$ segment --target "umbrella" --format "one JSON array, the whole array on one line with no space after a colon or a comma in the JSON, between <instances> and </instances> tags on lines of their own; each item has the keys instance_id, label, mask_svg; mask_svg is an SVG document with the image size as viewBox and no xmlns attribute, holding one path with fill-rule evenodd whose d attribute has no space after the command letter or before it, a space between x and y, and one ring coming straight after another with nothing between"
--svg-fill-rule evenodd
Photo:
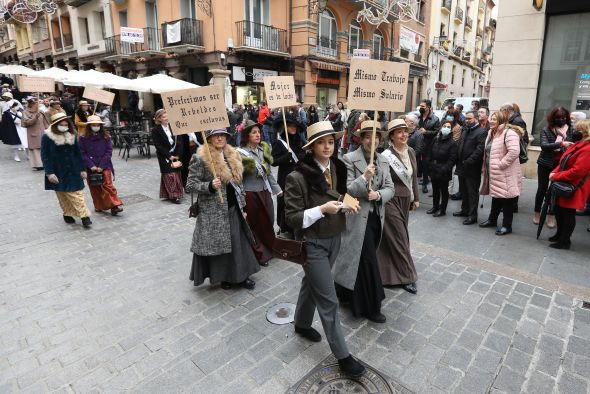
<instances>
[{"instance_id":1,"label":"umbrella","mask_svg":"<svg viewBox=\"0 0 590 394\"><path fill-rule=\"evenodd\" d=\"M130 81L131 85L128 90L130 90L147 93L157 93L157 94L166 92L193 88L197 88L200 86L163 74L156 74L151 76L139 78Z\"/></svg>"},{"instance_id":2,"label":"umbrella","mask_svg":"<svg viewBox=\"0 0 590 394\"><path fill-rule=\"evenodd\" d=\"M19 65L7 65L0 67L0 73L4 74L19 75L26 75L33 74L35 71L29 68Z\"/></svg>"},{"instance_id":3,"label":"umbrella","mask_svg":"<svg viewBox=\"0 0 590 394\"><path fill-rule=\"evenodd\" d=\"M69 73L68 71L60 68L55 67L51 67L51 68L38 71L34 71L31 76L45 77L49 77L54 79L55 81L60 82L65 78L66 78Z\"/></svg>"},{"instance_id":4,"label":"umbrella","mask_svg":"<svg viewBox=\"0 0 590 394\"><path fill-rule=\"evenodd\" d=\"M547 214L553 214L555 206L555 196L550 185L547 190L541 210L539 223L537 231L536 237L538 240L543 228Z\"/></svg>"}]
</instances>

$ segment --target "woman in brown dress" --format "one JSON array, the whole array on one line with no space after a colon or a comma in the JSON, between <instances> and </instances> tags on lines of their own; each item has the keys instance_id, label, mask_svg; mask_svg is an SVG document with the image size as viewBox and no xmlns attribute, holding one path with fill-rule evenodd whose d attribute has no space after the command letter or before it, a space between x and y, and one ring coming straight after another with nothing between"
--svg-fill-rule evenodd
<instances>
[{"instance_id":1,"label":"woman in brown dress","mask_svg":"<svg viewBox=\"0 0 590 394\"><path fill-rule=\"evenodd\" d=\"M419 208L419 193L417 175L417 164L414 150L407 145L409 133L406 123L400 119L395 119L388 123L390 147L381 154L389 161L391 177L395 185L395 195L385 206L385 220L382 239L377 254L383 285L400 285L407 291L413 294L417 293L416 283L417 279L417 273L411 256L408 227L409 211Z\"/></svg>"}]
</instances>

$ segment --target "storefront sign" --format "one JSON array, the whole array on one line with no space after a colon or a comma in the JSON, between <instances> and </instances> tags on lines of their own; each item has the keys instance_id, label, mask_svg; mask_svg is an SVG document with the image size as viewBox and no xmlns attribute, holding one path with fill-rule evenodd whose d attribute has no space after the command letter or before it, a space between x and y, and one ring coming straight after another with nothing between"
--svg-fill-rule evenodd
<instances>
[{"instance_id":1,"label":"storefront sign","mask_svg":"<svg viewBox=\"0 0 590 394\"><path fill-rule=\"evenodd\" d=\"M272 76L279 76L277 71L246 67L238 66L232 66L232 71L233 81L252 82L263 83L265 77Z\"/></svg>"},{"instance_id":2,"label":"storefront sign","mask_svg":"<svg viewBox=\"0 0 590 394\"><path fill-rule=\"evenodd\" d=\"M400 29L400 36L399 40L400 48L408 51L412 53L417 54L419 49L420 39L418 34L402 26Z\"/></svg>"},{"instance_id":3,"label":"storefront sign","mask_svg":"<svg viewBox=\"0 0 590 394\"><path fill-rule=\"evenodd\" d=\"M83 97L98 102L109 105L112 105L115 97L115 94L111 92L90 86L86 86L83 93Z\"/></svg>"},{"instance_id":4,"label":"storefront sign","mask_svg":"<svg viewBox=\"0 0 590 394\"><path fill-rule=\"evenodd\" d=\"M436 81L435 84L435 89L438 90L444 90L448 88L448 84L442 83L444 82Z\"/></svg>"},{"instance_id":5,"label":"storefront sign","mask_svg":"<svg viewBox=\"0 0 590 394\"><path fill-rule=\"evenodd\" d=\"M295 85L293 76L276 76L272 77L264 77L264 83L267 101L269 108L287 107L297 104L296 100Z\"/></svg>"},{"instance_id":6,"label":"storefront sign","mask_svg":"<svg viewBox=\"0 0 590 394\"><path fill-rule=\"evenodd\" d=\"M19 76L18 81L19 88L21 92L29 92L34 93L47 92L51 93L55 91L55 82L53 78L45 77L39 77Z\"/></svg>"},{"instance_id":7,"label":"storefront sign","mask_svg":"<svg viewBox=\"0 0 590 394\"><path fill-rule=\"evenodd\" d=\"M410 64L366 59L352 59L350 69L350 79L348 93L348 106L350 109L386 111L400 112L405 110L406 102L406 96L408 81Z\"/></svg>"},{"instance_id":8,"label":"storefront sign","mask_svg":"<svg viewBox=\"0 0 590 394\"><path fill-rule=\"evenodd\" d=\"M574 87L573 98L573 105L577 111L590 111L590 67L586 66L581 66L577 68L576 75L576 83Z\"/></svg>"},{"instance_id":9,"label":"storefront sign","mask_svg":"<svg viewBox=\"0 0 590 394\"><path fill-rule=\"evenodd\" d=\"M121 27L120 30L120 38L121 42L140 43L144 43L144 34L143 29L139 28Z\"/></svg>"},{"instance_id":10,"label":"storefront sign","mask_svg":"<svg viewBox=\"0 0 590 394\"><path fill-rule=\"evenodd\" d=\"M166 110L170 121L172 132L176 135L186 134L192 132L209 130L229 127L229 122L227 116L222 87L218 85L212 85L204 87L175 91L161 94L164 107Z\"/></svg>"},{"instance_id":11,"label":"storefront sign","mask_svg":"<svg viewBox=\"0 0 590 394\"><path fill-rule=\"evenodd\" d=\"M358 49L353 49L353 58L364 58L369 59L370 57L370 50L368 49L362 49L356 48Z\"/></svg>"}]
</instances>

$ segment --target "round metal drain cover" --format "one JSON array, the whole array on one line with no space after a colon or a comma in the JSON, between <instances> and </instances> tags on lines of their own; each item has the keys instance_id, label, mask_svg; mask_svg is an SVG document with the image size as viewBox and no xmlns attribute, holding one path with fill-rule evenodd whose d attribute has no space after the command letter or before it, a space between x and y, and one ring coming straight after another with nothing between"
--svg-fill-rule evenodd
<instances>
[{"instance_id":1,"label":"round metal drain cover","mask_svg":"<svg viewBox=\"0 0 590 394\"><path fill-rule=\"evenodd\" d=\"M290 323L294 321L295 304L289 303L281 303L275 305L268 309L266 316L267 320L273 324L282 325Z\"/></svg>"}]
</instances>

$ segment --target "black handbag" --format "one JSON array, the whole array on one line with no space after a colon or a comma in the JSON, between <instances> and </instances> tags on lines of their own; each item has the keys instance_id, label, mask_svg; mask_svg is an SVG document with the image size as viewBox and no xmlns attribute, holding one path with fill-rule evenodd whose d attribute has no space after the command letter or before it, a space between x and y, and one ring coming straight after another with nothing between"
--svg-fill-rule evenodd
<instances>
[{"instance_id":1,"label":"black handbag","mask_svg":"<svg viewBox=\"0 0 590 394\"><path fill-rule=\"evenodd\" d=\"M579 188L584 184L590 174L586 174L577 185L573 185L567 182L560 181L552 182L551 186L551 190L554 195L558 197L566 198L570 198L575 192ZM560 172L564 170L567 162L569 159L579 148L574 150L563 158L561 161L559 170Z\"/></svg>"},{"instance_id":2,"label":"black handbag","mask_svg":"<svg viewBox=\"0 0 590 394\"><path fill-rule=\"evenodd\" d=\"M196 202L194 200L193 193L191 193L191 204L189 208L189 218L195 218L198 216L199 212L199 207L198 198L198 194Z\"/></svg>"},{"instance_id":3,"label":"black handbag","mask_svg":"<svg viewBox=\"0 0 590 394\"><path fill-rule=\"evenodd\" d=\"M305 242L277 237L276 236L273 243L272 252L274 257L288 261L305 266L307 263L307 254Z\"/></svg>"},{"instance_id":4,"label":"black handbag","mask_svg":"<svg viewBox=\"0 0 590 394\"><path fill-rule=\"evenodd\" d=\"M88 175L88 181L89 185L94 186L101 186L103 183L103 173L93 172Z\"/></svg>"}]
</instances>

